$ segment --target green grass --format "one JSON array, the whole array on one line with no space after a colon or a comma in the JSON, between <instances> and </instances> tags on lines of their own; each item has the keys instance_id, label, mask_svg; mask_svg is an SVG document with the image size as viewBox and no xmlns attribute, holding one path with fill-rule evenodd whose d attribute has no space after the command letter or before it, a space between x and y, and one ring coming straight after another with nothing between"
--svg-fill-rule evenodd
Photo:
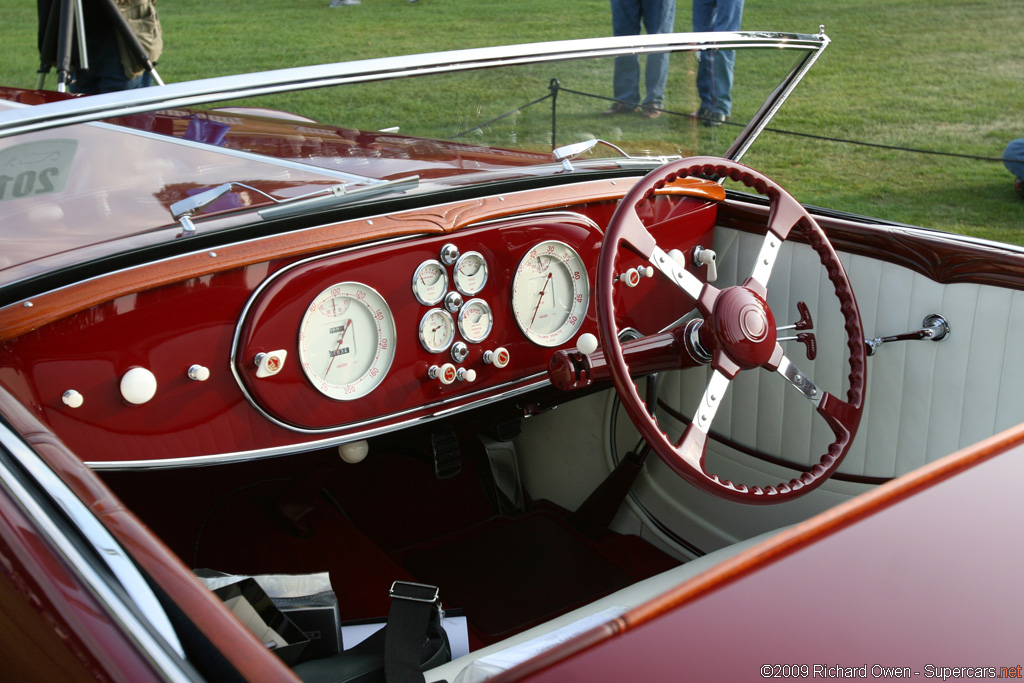
<instances>
[{"instance_id":1,"label":"green grass","mask_svg":"<svg viewBox=\"0 0 1024 683\"><path fill-rule=\"evenodd\" d=\"M823 23L833 43L774 123L774 128L895 146L998 158L1008 140L1024 136L1024 4L1017 0L831 0L761 0L746 3L744 29L813 32ZM363 5L328 9L328 0L160 0L158 5L165 32L165 51L159 71L167 82L284 67L500 44L607 35L611 31L607 0L424 0L412 5L403 0L363 0ZM1013 195L1012 178L1001 163L869 148L766 132L744 161L778 180L803 202L1024 245L1024 203ZM35 3L28 0L0 0L0 84L34 88L37 67ZM420 97L397 84L393 112L347 106L345 112L378 127L411 108L439 107L436 99ZM689 30L690 3L678 1L677 30ZM673 60L673 84L688 78L685 65ZM685 87L675 88L679 107L693 103ZM325 97L319 105L329 117L339 104ZM469 109L473 101L462 92L450 95ZM581 76L588 84L604 82L592 74ZM582 115L576 126L583 132L588 123ZM509 101L522 101L518 92Z\"/></svg>"}]
</instances>

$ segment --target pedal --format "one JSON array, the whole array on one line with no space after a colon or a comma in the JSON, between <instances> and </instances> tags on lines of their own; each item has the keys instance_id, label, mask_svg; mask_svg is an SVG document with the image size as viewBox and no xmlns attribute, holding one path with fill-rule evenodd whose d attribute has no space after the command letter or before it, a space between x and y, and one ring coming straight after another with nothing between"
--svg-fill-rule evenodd
<instances>
[{"instance_id":1,"label":"pedal","mask_svg":"<svg viewBox=\"0 0 1024 683\"><path fill-rule=\"evenodd\" d=\"M440 479L445 479L453 477L461 472L461 455L457 437L454 429L448 425L440 425L435 427L431 433L431 449L435 478Z\"/></svg>"}]
</instances>

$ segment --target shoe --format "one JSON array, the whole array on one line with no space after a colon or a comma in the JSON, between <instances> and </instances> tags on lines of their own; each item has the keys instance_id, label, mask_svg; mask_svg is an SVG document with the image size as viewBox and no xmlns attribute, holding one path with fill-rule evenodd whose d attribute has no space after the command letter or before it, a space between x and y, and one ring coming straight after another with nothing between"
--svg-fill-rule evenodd
<instances>
[{"instance_id":1,"label":"shoe","mask_svg":"<svg viewBox=\"0 0 1024 683\"><path fill-rule=\"evenodd\" d=\"M697 119L706 127L717 127L725 123L728 118L725 114L702 107L690 116Z\"/></svg>"},{"instance_id":2,"label":"shoe","mask_svg":"<svg viewBox=\"0 0 1024 683\"><path fill-rule=\"evenodd\" d=\"M1020 178L1015 178L1014 189L1016 194L1019 198L1024 199L1024 181Z\"/></svg>"},{"instance_id":3,"label":"shoe","mask_svg":"<svg viewBox=\"0 0 1024 683\"><path fill-rule=\"evenodd\" d=\"M659 107L654 105L647 105L642 108L641 115L645 118L649 120L655 119L659 117L663 114L663 110Z\"/></svg>"},{"instance_id":4,"label":"shoe","mask_svg":"<svg viewBox=\"0 0 1024 683\"><path fill-rule=\"evenodd\" d=\"M602 115L606 116L635 113L641 109L634 105L622 102L615 102L611 107L603 112Z\"/></svg>"},{"instance_id":5,"label":"shoe","mask_svg":"<svg viewBox=\"0 0 1024 683\"><path fill-rule=\"evenodd\" d=\"M329 7L336 7L352 5L360 5L362 0L331 0Z\"/></svg>"}]
</instances>

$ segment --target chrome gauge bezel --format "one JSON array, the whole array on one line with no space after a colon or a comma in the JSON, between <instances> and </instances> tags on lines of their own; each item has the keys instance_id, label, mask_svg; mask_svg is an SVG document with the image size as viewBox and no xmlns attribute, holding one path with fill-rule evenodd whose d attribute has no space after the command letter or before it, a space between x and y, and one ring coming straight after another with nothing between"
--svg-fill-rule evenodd
<instances>
[{"instance_id":1,"label":"chrome gauge bezel","mask_svg":"<svg viewBox=\"0 0 1024 683\"><path fill-rule=\"evenodd\" d=\"M462 254L455 262L453 268L453 279L456 289L464 295L470 296L480 293L486 284L489 276L489 266L483 255L477 251L469 251ZM480 267L483 271L482 277L476 275L462 276L462 267L469 261L479 260Z\"/></svg>"},{"instance_id":2,"label":"chrome gauge bezel","mask_svg":"<svg viewBox=\"0 0 1024 683\"><path fill-rule=\"evenodd\" d=\"M454 341L456 328L455 323L450 313L443 309L435 307L427 311L420 320L418 331L420 342L424 349L431 353L442 353L448 349ZM438 343L432 329L428 333L427 326L429 321L436 316L441 316L446 320L447 332L442 343Z\"/></svg>"},{"instance_id":3,"label":"chrome gauge bezel","mask_svg":"<svg viewBox=\"0 0 1024 683\"><path fill-rule=\"evenodd\" d=\"M418 302L424 305L432 306L440 302L444 297L448 289L448 279L447 268L439 261L435 259L428 259L419 264L415 270L411 281L412 289L414 296ZM427 266L436 266L440 271L442 281L436 296L431 296L428 292L438 289L438 286L422 286L422 281L421 274Z\"/></svg>"},{"instance_id":4,"label":"chrome gauge bezel","mask_svg":"<svg viewBox=\"0 0 1024 683\"><path fill-rule=\"evenodd\" d=\"M493 312L489 304L484 300L480 298L474 298L464 303L459 312L458 319L458 326L460 334L467 342L474 343L479 343L485 340L490 334L493 328L494 318ZM487 312L488 322L485 330L482 335L478 336L468 333L467 330L468 325L465 321L467 313L474 306L479 306L485 308Z\"/></svg>"}]
</instances>

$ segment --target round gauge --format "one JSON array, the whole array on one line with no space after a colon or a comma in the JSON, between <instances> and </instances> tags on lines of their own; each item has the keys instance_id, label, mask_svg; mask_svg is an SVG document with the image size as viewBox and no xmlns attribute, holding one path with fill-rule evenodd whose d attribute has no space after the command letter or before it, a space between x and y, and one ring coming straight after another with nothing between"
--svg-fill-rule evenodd
<instances>
[{"instance_id":1,"label":"round gauge","mask_svg":"<svg viewBox=\"0 0 1024 683\"><path fill-rule=\"evenodd\" d=\"M482 342L488 335L492 329L493 319L490 307L484 300L478 298L469 300L461 309L458 316L459 331L466 340L472 343Z\"/></svg>"},{"instance_id":2,"label":"round gauge","mask_svg":"<svg viewBox=\"0 0 1024 683\"><path fill-rule=\"evenodd\" d=\"M335 400L353 400L367 395L382 382L394 359L396 331L392 312L383 298L376 290L357 282L343 282L331 286L322 292L310 303L301 323L299 333L299 357L304 372L315 388L323 394Z\"/></svg>"},{"instance_id":3,"label":"round gauge","mask_svg":"<svg viewBox=\"0 0 1024 683\"><path fill-rule=\"evenodd\" d=\"M440 353L447 349L454 339L455 331L455 325L451 315L446 310L435 308L427 312L421 320L419 327L419 338L424 348L431 353Z\"/></svg>"},{"instance_id":4,"label":"round gauge","mask_svg":"<svg viewBox=\"0 0 1024 683\"><path fill-rule=\"evenodd\" d=\"M548 241L538 244L529 251L519 264L512 282L512 306L515 320L525 335L536 344L547 347L557 346L569 340L579 329L585 319L589 298L589 282L585 266L576 251L562 242Z\"/></svg>"},{"instance_id":5,"label":"round gauge","mask_svg":"<svg viewBox=\"0 0 1024 683\"><path fill-rule=\"evenodd\" d=\"M448 286L448 279L445 267L438 260L427 260L419 265L414 274L412 284L413 292L417 300L424 305L433 305L437 303L443 298Z\"/></svg>"},{"instance_id":6,"label":"round gauge","mask_svg":"<svg viewBox=\"0 0 1024 683\"><path fill-rule=\"evenodd\" d=\"M483 256L478 252L472 251L466 253L459 257L454 266L454 281L458 290L465 295L472 295L480 292L486 283L488 274L487 264Z\"/></svg>"}]
</instances>

